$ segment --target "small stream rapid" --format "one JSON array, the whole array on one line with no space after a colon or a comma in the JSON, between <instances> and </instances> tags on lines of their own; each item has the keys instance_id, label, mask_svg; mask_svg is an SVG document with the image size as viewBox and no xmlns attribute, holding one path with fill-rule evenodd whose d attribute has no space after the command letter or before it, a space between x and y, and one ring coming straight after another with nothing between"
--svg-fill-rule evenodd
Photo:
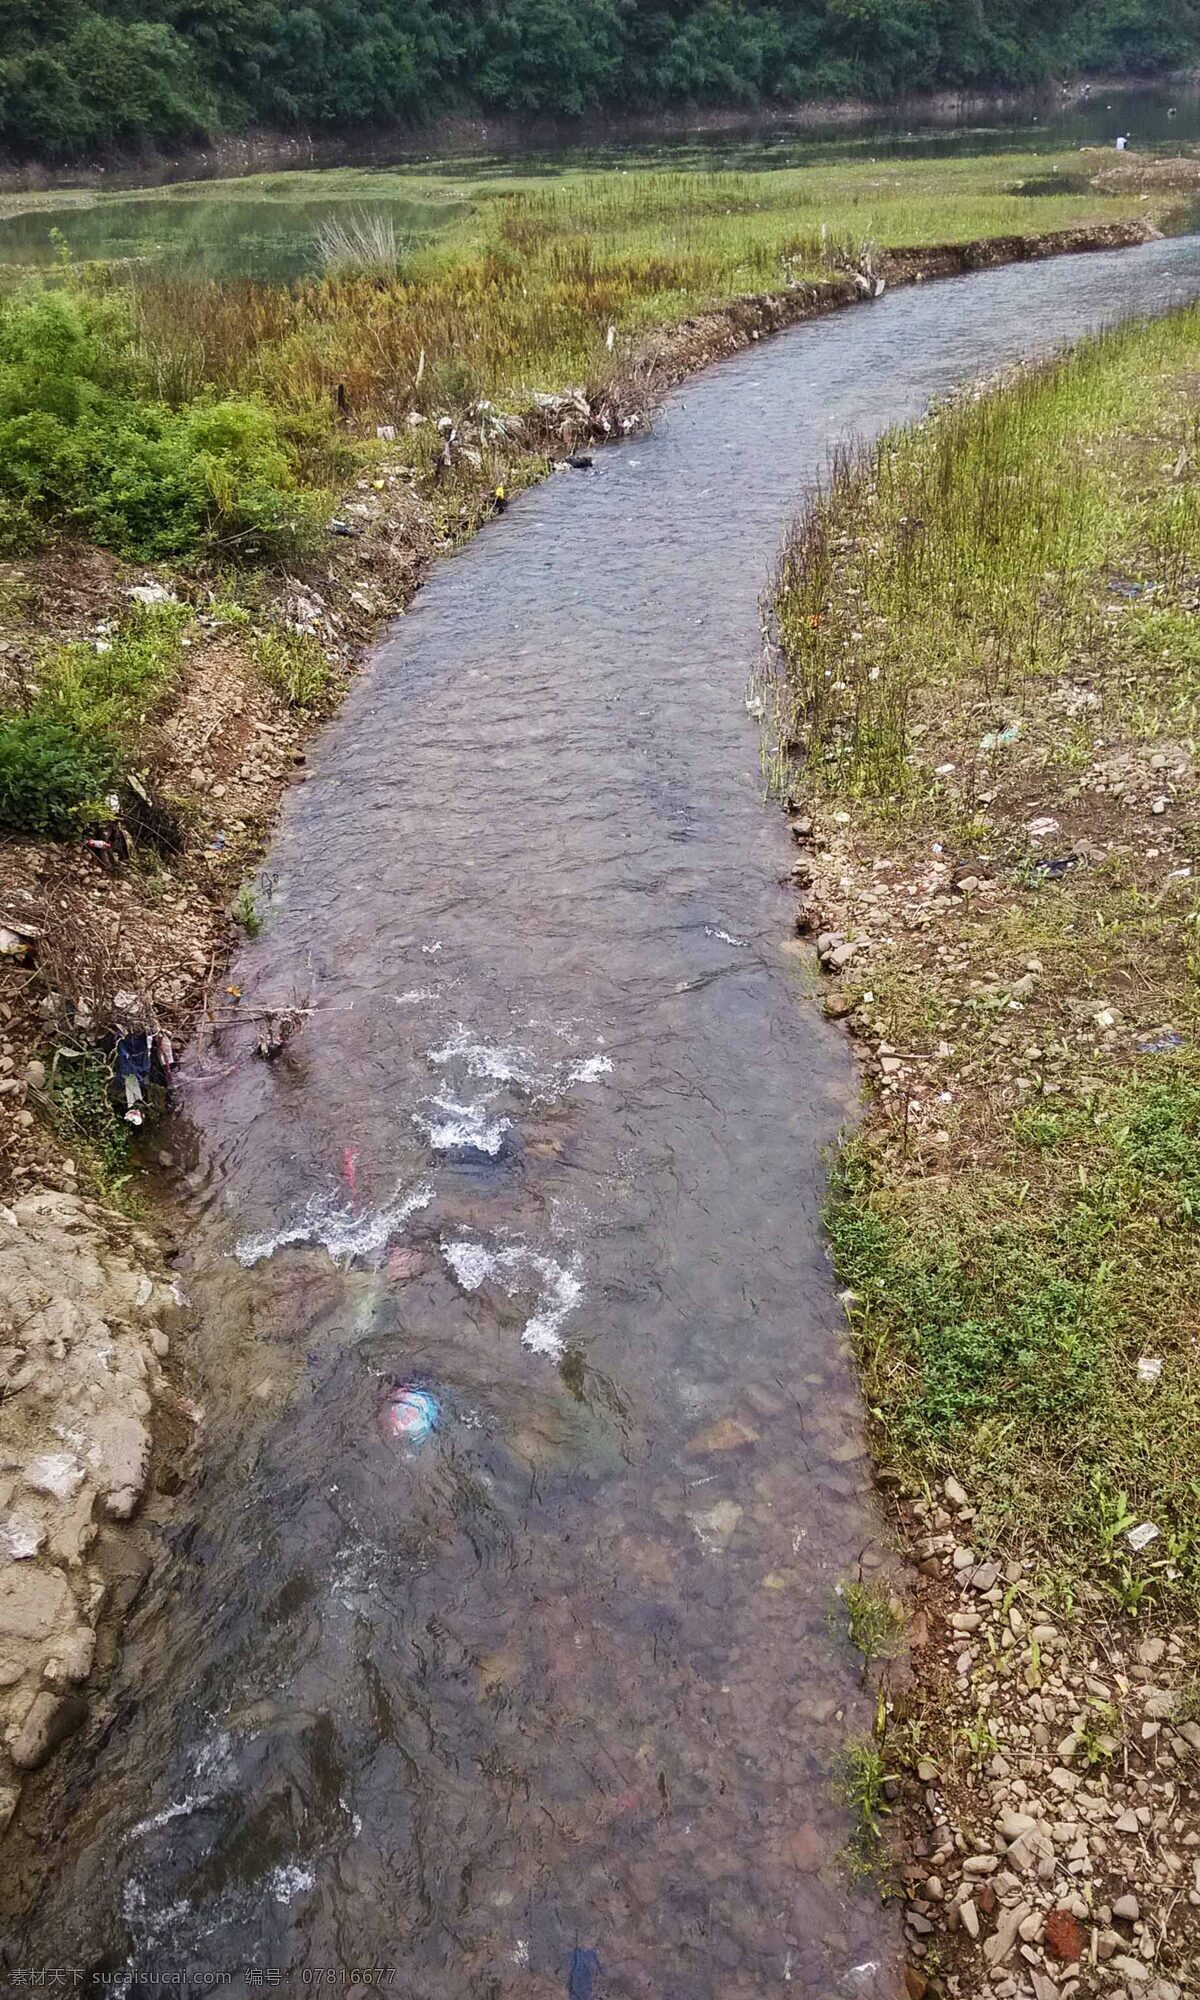
<instances>
[{"instance_id":1,"label":"small stream rapid","mask_svg":"<svg viewBox=\"0 0 1200 2000\"><path fill-rule=\"evenodd\" d=\"M711 370L675 396L655 431L531 492L437 573L358 682L289 799L270 859L266 928L234 968L245 1008L312 1007L283 1062L251 1060L255 1023L235 1024L190 1072L197 1144L183 1280L201 1316L195 1349L207 1419L203 1477L175 1506L165 1559L129 1628L108 1714L68 1795L21 1961L89 1966L94 1992L149 1996L170 1967L240 1996L276 1968L289 1991L362 1968L412 2000L596 1994L596 2000L745 2000L784 1988L814 2000L899 1993L899 1928L869 1886L849 1887L835 1859L849 1829L829 1787L838 1745L868 1722L850 1649L830 1627L834 1587L878 1541L856 1398L818 1223L827 1149L854 1105L852 1065L788 952L790 840L762 791L744 690L758 650L758 596L787 520L836 441L915 416L934 394L1027 351L1200 292L1200 240L977 274L799 328Z\"/></svg>"}]
</instances>

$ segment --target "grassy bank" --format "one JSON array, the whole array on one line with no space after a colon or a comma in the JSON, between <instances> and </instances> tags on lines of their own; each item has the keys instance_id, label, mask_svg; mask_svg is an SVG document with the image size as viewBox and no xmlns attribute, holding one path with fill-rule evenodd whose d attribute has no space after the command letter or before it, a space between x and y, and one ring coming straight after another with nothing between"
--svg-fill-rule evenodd
<instances>
[{"instance_id":1,"label":"grassy bank","mask_svg":"<svg viewBox=\"0 0 1200 2000\"><path fill-rule=\"evenodd\" d=\"M836 1161L827 1219L882 1472L914 1578L910 1687L880 1705L879 1741L855 1747L864 1770L899 1774L893 1882L906 1892L910 1995L1002 1991L1181 1997L1200 1975L1195 1947L1200 1574L1200 1007L1200 785L1200 309L1090 341L1067 357L941 409L922 425L841 461L786 546L771 595L780 638L773 776L795 801L801 932L816 932L830 1014L847 1022L868 1081L863 1121ZM865 1823L879 1855L885 1820Z\"/></svg>"},{"instance_id":2,"label":"grassy bank","mask_svg":"<svg viewBox=\"0 0 1200 2000\"><path fill-rule=\"evenodd\" d=\"M775 603L785 655L783 754L799 792L818 800L833 852L818 872L845 876L815 921L853 944L832 1006L849 1012L875 1080L866 1128L840 1160L829 1222L883 1456L912 1483L957 1476L979 1507L976 1540L1035 1556L1061 1599L1099 1597L1122 1608L1200 1606L1200 1348L1194 1318L1200 1279L1200 1057L1196 1054L1199 801L1192 758L1200 719L1200 314L1193 309L1148 327L1115 333L839 465L827 492L797 527L778 574Z\"/></svg>"}]
</instances>

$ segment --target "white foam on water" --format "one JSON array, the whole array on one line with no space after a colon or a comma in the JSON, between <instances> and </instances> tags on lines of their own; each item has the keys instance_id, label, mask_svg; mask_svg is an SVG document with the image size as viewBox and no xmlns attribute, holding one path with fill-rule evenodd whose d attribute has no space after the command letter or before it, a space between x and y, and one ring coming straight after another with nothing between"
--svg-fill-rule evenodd
<instances>
[{"instance_id":1,"label":"white foam on water","mask_svg":"<svg viewBox=\"0 0 1200 2000\"><path fill-rule=\"evenodd\" d=\"M263 1885L277 1902L285 1904L291 1902L300 1894L315 1887L315 1874L313 1870L295 1865L284 1865L271 1870L266 1877Z\"/></svg>"},{"instance_id":2,"label":"white foam on water","mask_svg":"<svg viewBox=\"0 0 1200 2000\"><path fill-rule=\"evenodd\" d=\"M537 1258L536 1263L545 1282L544 1300L527 1323L522 1335L522 1342L531 1352L557 1359L565 1349L560 1327L584 1295L582 1282L572 1271L548 1258Z\"/></svg>"},{"instance_id":3,"label":"white foam on water","mask_svg":"<svg viewBox=\"0 0 1200 2000\"><path fill-rule=\"evenodd\" d=\"M563 1352L562 1324L582 1299L584 1291L581 1279L571 1268L525 1244L510 1244L494 1251L477 1242L463 1239L442 1242L444 1260L462 1289L471 1294L489 1280L497 1282L509 1297L529 1288L529 1273L538 1285L535 1307L522 1332L522 1342L531 1352L557 1360Z\"/></svg>"},{"instance_id":4,"label":"white foam on water","mask_svg":"<svg viewBox=\"0 0 1200 2000\"><path fill-rule=\"evenodd\" d=\"M409 1216L428 1206L433 1198L433 1185L424 1183L402 1195L399 1189L383 1208L365 1213L340 1203L329 1193L311 1197L298 1218L277 1232L241 1240L234 1248L234 1258L247 1269L272 1256L278 1249L311 1242L323 1248L335 1263L348 1263L357 1258L380 1257Z\"/></svg>"},{"instance_id":5,"label":"white foam on water","mask_svg":"<svg viewBox=\"0 0 1200 2000\"><path fill-rule=\"evenodd\" d=\"M439 1068L457 1062L471 1078L507 1085L544 1101L552 1101L574 1085L594 1082L613 1069L612 1059L603 1053L577 1059L539 1061L526 1047L488 1043L460 1024L442 1045L428 1050L428 1060Z\"/></svg>"},{"instance_id":6,"label":"white foam on water","mask_svg":"<svg viewBox=\"0 0 1200 2000\"><path fill-rule=\"evenodd\" d=\"M705 934L713 939L724 942L736 948L746 948L747 940L739 938L720 928L705 925Z\"/></svg>"},{"instance_id":7,"label":"white foam on water","mask_svg":"<svg viewBox=\"0 0 1200 2000\"><path fill-rule=\"evenodd\" d=\"M434 1116L414 1113L414 1122L425 1132L432 1147L441 1152L469 1149L495 1157L499 1152L511 1123L506 1117L490 1117L486 1101L476 1104L464 1104L441 1096L430 1101Z\"/></svg>"},{"instance_id":8,"label":"white foam on water","mask_svg":"<svg viewBox=\"0 0 1200 2000\"><path fill-rule=\"evenodd\" d=\"M413 988L392 996L396 1004L402 1006L413 1005L435 999L437 995L434 989Z\"/></svg>"},{"instance_id":9,"label":"white foam on water","mask_svg":"<svg viewBox=\"0 0 1200 2000\"><path fill-rule=\"evenodd\" d=\"M614 1066L610 1057L603 1055L595 1055L570 1065L567 1074L567 1082L573 1084L585 1084L598 1081L601 1076L612 1072Z\"/></svg>"},{"instance_id":10,"label":"white foam on water","mask_svg":"<svg viewBox=\"0 0 1200 2000\"><path fill-rule=\"evenodd\" d=\"M443 1258L461 1288L469 1293L478 1289L492 1273L495 1267L495 1257L483 1245L462 1241L442 1244Z\"/></svg>"},{"instance_id":11,"label":"white foam on water","mask_svg":"<svg viewBox=\"0 0 1200 2000\"><path fill-rule=\"evenodd\" d=\"M192 1794L139 1822L130 1831L126 1839L131 1840L140 1838L169 1824L175 1820L186 1816L212 1802L216 1794L208 1793Z\"/></svg>"},{"instance_id":12,"label":"white foam on water","mask_svg":"<svg viewBox=\"0 0 1200 2000\"><path fill-rule=\"evenodd\" d=\"M471 1077L516 1085L526 1089L536 1089L542 1082L535 1059L529 1051L516 1046L493 1045L481 1040L460 1024L440 1047L428 1051L428 1059L439 1068L458 1060Z\"/></svg>"}]
</instances>

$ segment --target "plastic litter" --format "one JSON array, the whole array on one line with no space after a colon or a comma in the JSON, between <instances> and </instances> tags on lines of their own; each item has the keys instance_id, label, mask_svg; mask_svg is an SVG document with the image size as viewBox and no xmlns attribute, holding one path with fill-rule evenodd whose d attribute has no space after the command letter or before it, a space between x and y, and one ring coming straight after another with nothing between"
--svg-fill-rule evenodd
<instances>
[{"instance_id":1,"label":"plastic litter","mask_svg":"<svg viewBox=\"0 0 1200 2000\"><path fill-rule=\"evenodd\" d=\"M1010 745L1018 739L1021 731L1021 724L1019 720L1004 726L998 730L985 734L980 742L980 749L986 752Z\"/></svg>"},{"instance_id":2,"label":"plastic litter","mask_svg":"<svg viewBox=\"0 0 1200 2000\"><path fill-rule=\"evenodd\" d=\"M1137 1038L1135 1045L1139 1053L1146 1054L1166 1053L1183 1045L1184 1039L1182 1034L1172 1029L1163 1029Z\"/></svg>"},{"instance_id":3,"label":"plastic litter","mask_svg":"<svg viewBox=\"0 0 1200 2000\"><path fill-rule=\"evenodd\" d=\"M116 1068L117 1080L125 1106L124 1120L137 1128L144 1124L147 1092L152 1082L170 1090L173 1082L173 1047L167 1035L138 1031L122 1035L116 1045Z\"/></svg>"},{"instance_id":4,"label":"plastic litter","mask_svg":"<svg viewBox=\"0 0 1200 2000\"><path fill-rule=\"evenodd\" d=\"M152 1038L143 1032L122 1037L117 1046L117 1076L123 1092L126 1121L136 1126L143 1124L145 1092L149 1085L152 1059Z\"/></svg>"},{"instance_id":5,"label":"plastic litter","mask_svg":"<svg viewBox=\"0 0 1200 2000\"><path fill-rule=\"evenodd\" d=\"M588 470L593 468L594 462L593 455L586 453L575 453L568 456L567 463L572 469L581 470Z\"/></svg>"},{"instance_id":6,"label":"plastic litter","mask_svg":"<svg viewBox=\"0 0 1200 2000\"><path fill-rule=\"evenodd\" d=\"M1035 876L1049 880L1059 880L1079 865L1079 857L1075 853L1064 856L1040 859L1034 862L1032 872Z\"/></svg>"},{"instance_id":7,"label":"plastic litter","mask_svg":"<svg viewBox=\"0 0 1200 2000\"><path fill-rule=\"evenodd\" d=\"M1164 1363L1160 1357L1140 1356L1137 1363L1137 1374L1139 1382L1145 1384L1153 1384L1160 1379Z\"/></svg>"},{"instance_id":8,"label":"plastic litter","mask_svg":"<svg viewBox=\"0 0 1200 2000\"><path fill-rule=\"evenodd\" d=\"M572 1955L568 1987L569 2000L591 2000L595 1990L595 1984L600 1968L598 1955L593 1949L576 1947Z\"/></svg>"},{"instance_id":9,"label":"plastic litter","mask_svg":"<svg viewBox=\"0 0 1200 2000\"><path fill-rule=\"evenodd\" d=\"M385 1427L392 1436L413 1443L423 1442L439 1424L441 1411L437 1398L429 1391L413 1387L404 1387L392 1393L385 1407L384 1416Z\"/></svg>"},{"instance_id":10,"label":"plastic litter","mask_svg":"<svg viewBox=\"0 0 1200 2000\"><path fill-rule=\"evenodd\" d=\"M1127 1534L1128 1543L1134 1552L1139 1552L1160 1536L1160 1529L1152 1522L1143 1522L1130 1529Z\"/></svg>"}]
</instances>

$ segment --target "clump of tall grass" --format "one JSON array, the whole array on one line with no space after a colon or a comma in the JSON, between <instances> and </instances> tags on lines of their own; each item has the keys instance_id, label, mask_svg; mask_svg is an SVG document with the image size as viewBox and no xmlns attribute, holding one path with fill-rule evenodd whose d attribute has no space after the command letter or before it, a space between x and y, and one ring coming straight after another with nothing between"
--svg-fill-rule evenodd
<instances>
[{"instance_id":1,"label":"clump of tall grass","mask_svg":"<svg viewBox=\"0 0 1200 2000\"><path fill-rule=\"evenodd\" d=\"M347 217L333 217L323 222L316 234L316 247L321 269L328 275L361 275L387 278L401 272L412 253L413 241L398 235L393 217L383 210L357 212Z\"/></svg>"}]
</instances>

